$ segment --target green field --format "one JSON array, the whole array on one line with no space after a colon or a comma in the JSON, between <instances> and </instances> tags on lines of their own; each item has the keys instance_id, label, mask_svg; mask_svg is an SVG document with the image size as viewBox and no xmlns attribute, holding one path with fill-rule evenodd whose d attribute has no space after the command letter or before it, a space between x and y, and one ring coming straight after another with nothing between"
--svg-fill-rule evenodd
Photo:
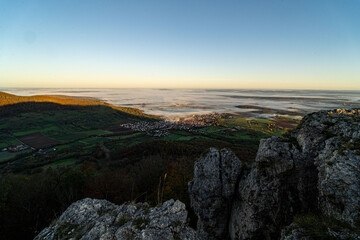
<instances>
[{"instance_id":1,"label":"green field","mask_svg":"<svg viewBox=\"0 0 360 240\"><path fill-rule=\"evenodd\" d=\"M0 152L0 163L4 161L8 161L7 160L12 158L16 155L15 153L5 152Z\"/></svg>"},{"instance_id":2,"label":"green field","mask_svg":"<svg viewBox=\"0 0 360 240\"><path fill-rule=\"evenodd\" d=\"M293 119L247 119L232 115L219 119L219 126L212 126L197 128L190 132L188 131L171 130L167 136L161 137L152 137L143 132L135 132L125 135L114 135L109 129L124 122L147 121L157 121L153 119L143 118L123 113L117 110L103 106L90 107L92 108L84 107L76 110L68 109L61 109L42 111L34 111L22 112L10 117L4 117L0 118L0 148L21 144L16 137L34 133L40 133L50 138L60 141L60 144L51 148L56 148L56 152L50 151L45 153L13 154L5 152L0 154L0 170L8 167L5 165L1 165L1 161L13 161L14 168L27 169L41 166L45 168L49 166L65 166L69 164L75 164L80 159L91 159L104 157L103 153L104 147L112 153L149 141L158 140L189 143L193 141L210 142L216 142L221 145L237 146L235 144L251 144L256 147L260 139L275 135L281 135L288 129L277 126L281 123L289 123L294 124Z\"/></svg>"}]
</instances>

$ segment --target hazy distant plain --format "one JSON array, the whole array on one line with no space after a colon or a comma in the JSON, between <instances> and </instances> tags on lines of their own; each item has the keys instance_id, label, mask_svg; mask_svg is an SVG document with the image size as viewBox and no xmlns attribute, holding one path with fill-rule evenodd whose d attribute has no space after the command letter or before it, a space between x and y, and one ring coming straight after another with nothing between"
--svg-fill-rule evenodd
<instances>
[{"instance_id":1,"label":"hazy distant plain","mask_svg":"<svg viewBox=\"0 0 360 240\"><path fill-rule=\"evenodd\" d=\"M249 117L271 117L277 114L282 115L301 116L306 113L323 109L330 109L342 107L346 108L353 107L360 107L360 91L330 91L308 90L263 90L241 89L87 89L83 88L79 89L22 89L18 88L16 89L0 89L2 91L18 95L26 96L33 95L63 95L89 97L97 98L117 106L125 106L138 108L142 110L146 113L159 115L173 119L189 115L214 112L223 113L237 113Z\"/></svg>"}]
</instances>

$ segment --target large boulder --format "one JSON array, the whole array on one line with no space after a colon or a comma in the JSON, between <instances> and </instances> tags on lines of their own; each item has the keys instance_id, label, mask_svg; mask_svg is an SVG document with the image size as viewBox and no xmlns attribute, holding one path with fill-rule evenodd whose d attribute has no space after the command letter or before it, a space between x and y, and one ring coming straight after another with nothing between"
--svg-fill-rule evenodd
<instances>
[{"instance_id":1,"label":"large boulder","mask_svg":"<svg viewBox=\"0 0 360 240\"><path fill-rule=\"evenodd\" d=\"M274 137L261 141L256 160L248 176L239 183L237 190L237 197L233 202L230 225L229 226L231 239L275 239L282 226L292 221L293 216L297 213L301 205L299 198L300 193L298 188L299 178L296 163L298 161L299 151L294 145L283 141L278 137Z\"/></svg>"},{"instance_id":2,"label":"large boulder","mask_svg":"<svg viewBox=\"0 0 360 240\"><path fill-rule=\"evenodd\" d=\"M116 205L104 200L86 198L72 204L60 217L54 224L40 232L35 240L79 239L93 240L97 239L106 240L140 239L153 240L172 240L176 239L191 240L196 240L196 232L187 225L187 212L184 204L179 201L169 200L159 207L149 208L148 204L132 204Z\"/></svg>"},{"instance_id":3,"label":"large boulder","mask_svg":"<svg viewBox=\"0 0 360 240\"><path fill-rule=\"evenodd\" d=\"M232 203L242 168L242 163L232 152L224 149L224 150L219 151L212 147L209 152L195 162L194 171L194 177L193 181L189 183L189 192L191 201L191 205L198 218L197 231L199 239L224 239L228 234L228 227Z\"/></svg>"},{"instance_id":4,"label":"large boulder","mask_svg":"<svg viewBox=\"0 0 360 240\"><path fill-rule=\"evenodd\" d=\"M318 178L317 185L318 193L317 197L318 203L318 210L323 214L354 225L360 220L360 109L345 110L344 108L331 111L322 111L314 113L305 117L301 123L300 127L291 134L299 140L306 139L308 141L298 141L303 150L303 155L307 157L312 161L318 172Z\"/></svg>"},{"instance_id":5,"label":"large boulder","mask_svg":"<svg viewBox=\"0 0 360 240\"><path fill-rule=\"evenodd\" d=\"M353 225L360 219L360 140L359 136L360 126L359 110L338 110L336 111L322 111L306 115L297 128L289 134L282 137L274 137L261 141L255 162L248 176L239 183L237 198L234 202L230 224L230 238L235 239L277 239L282 227L291 223L295 215L310 212L335 218Z\"/></svg>"}]
</instances>

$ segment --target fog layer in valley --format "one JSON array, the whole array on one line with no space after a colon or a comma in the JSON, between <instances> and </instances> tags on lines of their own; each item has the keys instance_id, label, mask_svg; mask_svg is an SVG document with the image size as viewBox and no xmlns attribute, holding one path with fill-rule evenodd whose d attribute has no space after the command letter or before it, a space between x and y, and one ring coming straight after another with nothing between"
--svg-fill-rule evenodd
<instances>
[{"instance_id":1,"label":"fog layer in valley","mask_svg":"<svg viewBox=\"0 0 360 240\"><path fill-rule=\"evenodd\" d=\"M295 117L304 115L306 113L323 109L343 108L360 106L360 91L337 91L303 90L257 90L235 89L230 90L218 89L85 89L0 89L1 90L13 94L26 96L33 95L63 95L89 97L97 98L117 106L124 106L138 108L149 114L161 115L171 120L195 114L203 114L212 112L225 113L235 113L240 114L246 117L272 117L276 115L291 116Z\"/></svg>"}]
</instances>

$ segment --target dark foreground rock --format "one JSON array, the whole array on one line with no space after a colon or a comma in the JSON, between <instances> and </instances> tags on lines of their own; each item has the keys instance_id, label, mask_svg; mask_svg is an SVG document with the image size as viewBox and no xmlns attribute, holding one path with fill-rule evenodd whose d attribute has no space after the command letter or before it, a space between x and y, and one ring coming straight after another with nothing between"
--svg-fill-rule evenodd
<instances>
[{"instance_id":1,"label":"dark foreground rock","mask_svg":"<svg viewBox=\"0 0 360 240\"><path fill-rule=\"evenodd\" d=\"M91 199L87 198L73 203L60 217L54 224L44 230L34 239L41 240L74 239L95 240L95 239L108 240L142 239L153 240L172 240L176 239L191 240L196 239L195 235L195 231L187 226L187 212L184 204L179 201L170 200L166 202L160 207L151 208L146 204L126 204L118 206L105 200Z\"/></svg>"}]
</instances>

